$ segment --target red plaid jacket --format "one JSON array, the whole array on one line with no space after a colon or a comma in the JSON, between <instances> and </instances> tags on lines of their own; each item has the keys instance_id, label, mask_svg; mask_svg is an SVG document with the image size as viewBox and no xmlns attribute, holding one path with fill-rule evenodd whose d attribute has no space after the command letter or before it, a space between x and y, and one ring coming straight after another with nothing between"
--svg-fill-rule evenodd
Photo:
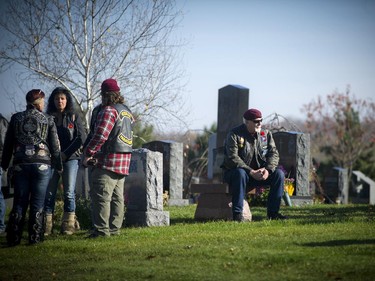
<instances>
[{"instance_id":1,"label":"red plaid jacket","mask_svg":"<svg viewBox=\"0 0 375 281\"><path fill-rule=\"evenodd\" d=\"M85 155L91 157L89 156L94 156L97 160L96 166L100 168L112 171L118 174L127 175L129 174L129 169L131 158L131 153L101 153L100 150L102 146L107 140L116 122L118 116L118 112L115 108L110 106L105 106L100 112L97 117L96 126L93 135L86 148Z\"/></svg>"}]
</instances>

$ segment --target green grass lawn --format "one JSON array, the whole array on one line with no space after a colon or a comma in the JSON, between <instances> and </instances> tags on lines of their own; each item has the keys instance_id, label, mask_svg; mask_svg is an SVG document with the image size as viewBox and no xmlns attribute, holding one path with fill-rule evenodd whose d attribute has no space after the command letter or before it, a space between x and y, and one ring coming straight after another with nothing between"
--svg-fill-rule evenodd
<instances>
[{"instance_id":1,"label":"green grass lawn","mask_svg":"<svg viewBox=\"0 0 375 281\"><path fill-rule=\"evenodd\" d=\"M254 220L250 223L240 223L220 221L212 222L198 222L193 219L196 206L191 205L186 207L169 207L165 209L170 212L171 225L167 227L125 228L120 236L108 238L86 239L87 231L81 231L76 235L67 237L58 234L47 237L44 243L32 246L26 245L26 235L21 245L11 248L5 247L5 238L1 236L0 261L0 280L174 280L347 280L375 280L375 207L366 205L317 205L304 207L282 208L282 212L291 218L287 221L269 221L265 219L266 209L259 207L251 208Z\"/></svg>"}]
</instances>

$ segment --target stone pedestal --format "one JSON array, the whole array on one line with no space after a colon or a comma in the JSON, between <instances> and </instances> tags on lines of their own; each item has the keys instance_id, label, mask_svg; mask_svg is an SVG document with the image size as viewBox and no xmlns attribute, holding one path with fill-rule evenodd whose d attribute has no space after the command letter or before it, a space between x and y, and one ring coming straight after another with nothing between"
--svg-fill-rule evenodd
<instances>
[{"instance_id":1,"label":"stone pedestal","mask_svg":"<svg viewBox=\"0 0 375 281\"><path fill-rule=\"evenodd\" d=\"M194 218L197 220L233 220L232 210L231 195L229 194L228 185L226 184L193 184L191 187L192 193L199 193L198 203ZM246 221L252 221L252 215L247 201L244 200L243 212L243 216Z\"/></svg>"},{"instance_id":2,"label":"stone pedestal","mask_svg":"<svg viewBox=\"0 0 375 281\"><path fill-rule=\"evenodd\" d=\"M125 179L125 200L126 204L125 223L126 226L164 226L169 225L169 212L163 211L163 158L161 153L143 149L133 150L129 176Z\"/></svg>"},{"instance_id":3,"label":"stone pedestal","mask_svg":"<svg viewBox=\"0 0 375 281\"><path fill-rule=\"evenodd\" d=\"M152 151L156 151L162 153L163 157L163 190L168 192L169 197L168 204L170 206L185 206L189 204L189 200L183 198L183 144L181 143L170 141L155 141L147 143L142 146Z\"/></svg>"}]
</instances>

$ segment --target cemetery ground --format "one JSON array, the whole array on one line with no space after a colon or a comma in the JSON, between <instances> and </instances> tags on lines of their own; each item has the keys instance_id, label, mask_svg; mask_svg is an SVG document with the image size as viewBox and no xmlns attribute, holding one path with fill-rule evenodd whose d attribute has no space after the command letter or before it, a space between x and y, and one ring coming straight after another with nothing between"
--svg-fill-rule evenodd
<instances>
[{"instance_id":1,"label":"cemetery ground","mask_svg":"<svg viewBox=\"0 0 375 281\"><path fill-rule=\"evenodd\" d=\"M38 245L28 246L26 242L27 235L25 230L23 242L19 246L10 248L5 246L5 237L0 237L0 280L183 280L343 280L375 280L375 207L370 205L325 205L319 204L301 207L290 207L282 206L282 212L291 218L286 221L270 221L265 218L266 211L264 207L252 207L253 222L243 223L220 221L199 222L194 220L195 205L180 207L166 207L165 210L170 212L170 226L134 228L124 228L120 236L107 238L87 239L87 230L81 230L78 234L71 236L56 234L46 237L45 242Z\"/></svg>"}]
</instances>

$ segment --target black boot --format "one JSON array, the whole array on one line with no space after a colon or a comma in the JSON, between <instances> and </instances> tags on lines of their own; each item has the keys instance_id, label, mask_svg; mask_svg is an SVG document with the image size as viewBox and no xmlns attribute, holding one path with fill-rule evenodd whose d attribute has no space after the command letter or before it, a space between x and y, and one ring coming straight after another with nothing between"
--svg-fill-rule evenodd
<instances>
[{"instance_id":1,"label":"black boot","mask_svg":"<svg viewBox=\"0 0 375 281\"><path fill-rule=\"evenodd\" d=\"M271 220L287 220L288 218L288 217L283 215L279 213L269 213L268 215L268 219Z\"/></svg>"},{"instance_id":2,"label":"black boot","mask_svg":"<svg viewBox=\"0 0 375 281\"><path fill-rule=\"evenodd\" d=\"M16 245L20 244L22 235L23 224L23 220L21 215L17 213L13 212L12 211L9 217L9 221L7 225L7 236L6 234L7 244L10 246L16 246Z\"/></svg>"},{"instance_id":3,"label":"black boot","mask_svg":"<svg viewBox=\"0 0 375 281\"><path fill-rule=\"evenodd\" d=\"M45 226L45 217L43 212L37 212L36 214L32 215L30 214L31 217L29 223L29 243L32 244L43 242L44 238Z\"/></svg>"},{"instance_id":4,"label":"black boot","mask_svg":"<svg viewBox=\"0 0 375 281\"><path fill-rule=\"evenodd\" d=\"M245 221L242 213L233 213L233 221L239 222L243 222Z\"/></svg>"}]
</instances>

